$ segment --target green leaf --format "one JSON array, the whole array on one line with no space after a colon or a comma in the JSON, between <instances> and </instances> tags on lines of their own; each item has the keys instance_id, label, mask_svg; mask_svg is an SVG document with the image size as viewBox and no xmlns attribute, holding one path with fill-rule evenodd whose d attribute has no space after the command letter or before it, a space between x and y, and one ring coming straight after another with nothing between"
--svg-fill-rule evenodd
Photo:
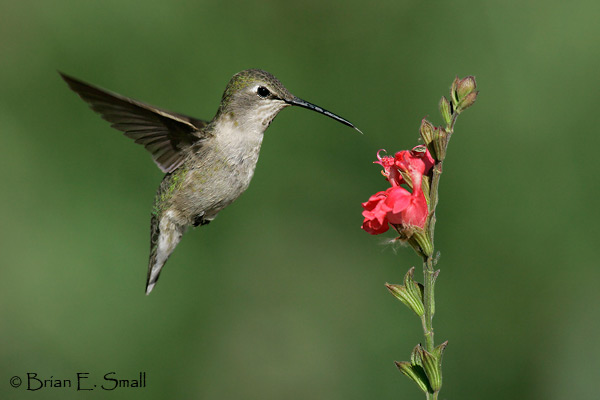
<instances>
[{"instance_id":1,"label":"green leaf","mask_svg":"<svg viewBox=\"0 0 600 400\"><path fill-rule=\"evenodd\" d=\"M412 234L408 240L409 244L416 250L419 255L423 255L429 257L433 255L433 246L430 239L428 234L424 230L420 228L415 226Z\"/></svg>"},{"instance_id":2,"label":"green leaf","mask_svg":"<svg viewBox=\"0 0 600 400\"><path fill-rule=\"evenodd\" d=\"M421 349L420 354L423 365L423 368L428 378L430 385L435 393L441 389L442 382L442 378L440 364L440 359L434 354L430 353L424 349Z\"/></svg>"},{"instance_id":3,"label":"green leaf","mask_svg":"<svg viewBox=\"0 0 600 400\"><path fill-rule=\"evenodd\" d=\"M413 348L410 358L411 360L411 364L421 366L422 368L423 364L422 363L421 352L423 349L420 343Z\"/></svg>"},{"instance_id":4,"label":"green leaf","mask_svg":"<svg viewBox=\"0 0 600 400\"><path fill-rule=\"evenodd\" d=\"M435 348L433 353L439 360L439 364L441 368L441 366L443 353L445 349L448 344L448 341L446 341L442 343Z\"/></svg>"},{"instance_id":5,"label":"green leaf","mask_svg":"<svg viewBox=\"0 0 600 400\"><path fill-rule=\"evenodd\" d=\"M423 300L423 290L421 286L414 280L414 275L415 267L411 267L405 275L404 280L404 285L412 296L422 302Z\"/></svg>"},{"instance_id":6,"label":"green leaf","mask_svg":"<svg viewBox=\"0 0 600 400\"><path fill-rule=\"evenodd\" d=\"M422 301L410 294L406 287L403 285L390 284L386 283L385 285L392 294L404 304L410 308L417 316L422 317L424 314L424 309Z\"/></svg>"},{"instance_id":7,"label":"green leaf","mask_svg":"<svg viewBox=\"0 0 600 400\"><path fill-rule=\"evenodd\" d=\"M413 277L415 268L413 266L406 274L404 278L404 285L391 284L385 283L388 289L395 297L401 301L420 317L424 316L423 295L423 290L421 285L414 281Z\"/></svg>"},{"instance_id":8,"label":"green leaf","mask_svg":"<svg viewBox=\"0 0 600 400\"><path fill-rule=\"evenodd\" d=\"M396 366L400 369L401 372L415 382L424 393L434 393L430 386L426 375L422 367L417 365L413 365L408 362L395 362Z\"/></svg>"}]
</instances>

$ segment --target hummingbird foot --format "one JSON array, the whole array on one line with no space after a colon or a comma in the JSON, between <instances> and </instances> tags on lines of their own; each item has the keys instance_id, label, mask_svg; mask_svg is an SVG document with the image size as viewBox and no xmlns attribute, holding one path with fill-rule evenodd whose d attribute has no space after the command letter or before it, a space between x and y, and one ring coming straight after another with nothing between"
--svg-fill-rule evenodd
<instances>
[{"instance_id":1,"label":"hummingbird foot","mask_svg":"<svg viewBox=\"0 0 600 400\"><path fill-rule=\"evenodd\" d=\"M200 214L202 215L199 215L194 218L193 225L195 227L209 224L212 221L204 218L204 214Z\"/></svg>"}]
</instances>

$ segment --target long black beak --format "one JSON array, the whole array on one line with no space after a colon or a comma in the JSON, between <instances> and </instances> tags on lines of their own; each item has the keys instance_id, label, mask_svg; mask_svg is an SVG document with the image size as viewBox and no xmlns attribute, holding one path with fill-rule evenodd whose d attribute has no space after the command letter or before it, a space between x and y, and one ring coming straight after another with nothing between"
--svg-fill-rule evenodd
<instances>
[{"instance_id":1,"label":"long black beak","mask_svg":"<svg viewBox=\"0 0 600 400\"><path fill-rule=\"evenodd\" d=\"M355 129L362 134L362 131L361 131L349 121L337 115L318 106L296 97L292 98L294 99L288 100L283 100L288 104L305 108L312 110L325 115L343 124Z\"/></svg>"}]
</instances>

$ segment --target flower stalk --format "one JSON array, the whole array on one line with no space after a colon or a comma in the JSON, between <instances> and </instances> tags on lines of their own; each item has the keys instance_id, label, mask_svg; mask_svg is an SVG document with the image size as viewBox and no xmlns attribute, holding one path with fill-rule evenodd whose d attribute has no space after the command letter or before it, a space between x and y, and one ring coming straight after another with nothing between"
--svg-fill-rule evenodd
<instances>
[{"instance_id":1,"label":"flower stalk","mask_svg":"<svg viewBox=\"0 0 600 400\"><path fill-rule=\"evenodd\" d=\"M389 291L421 319L425 343L424 348L420 343L414 348L409 361L395 362L401 372L415 382L425 394L427 400L437 400L442 384L442 355L448 341L436 346L434 338L433 318L435 313L435 283L440 271L435 269L439 256L434 253L434 233L436 221L436 209L439 199L439 184L447 149L458 115L474 103L478 95L475 78L470 76L462 79L456 78L452 84L449 99L442 97L439 108L444 124L438 128L425 119L421 121L420 134L424 144L415 147L411 150L400 151L393 156L380 156L379 151L375 162L383 167L382 174L391 186L385 191L378 192L362 205L364 221L362 227L367 232L374 235L386 232L390 226L398 233L397 241L408 243L423 260L423 285L414 280L414 266L406 273L403 285L385 284Z\"/></svg>"}]
</instances>

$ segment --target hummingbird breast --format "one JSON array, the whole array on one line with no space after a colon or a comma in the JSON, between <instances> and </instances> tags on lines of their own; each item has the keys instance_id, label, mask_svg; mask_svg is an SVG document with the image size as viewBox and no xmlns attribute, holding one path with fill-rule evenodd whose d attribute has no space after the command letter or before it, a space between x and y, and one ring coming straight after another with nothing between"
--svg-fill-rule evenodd
<instances>
[{"instance_id":1,"label":"hummingbird breast","mask_svg":"<svg viewBox=\"0 0 600 400\"><path fill-rule=\"evenodd\" d=\"M262 143L263 132L240 131L233 128L229 130L221 130L196 152L192 152L181 168L182 179L178 189L169 200L166 208L174 212L177 216L177 222L183 225L191 225L200 217L207 222L215 218L217 214L240 196L248 187L253 176Z\"/></svg>"}]
</instances>

